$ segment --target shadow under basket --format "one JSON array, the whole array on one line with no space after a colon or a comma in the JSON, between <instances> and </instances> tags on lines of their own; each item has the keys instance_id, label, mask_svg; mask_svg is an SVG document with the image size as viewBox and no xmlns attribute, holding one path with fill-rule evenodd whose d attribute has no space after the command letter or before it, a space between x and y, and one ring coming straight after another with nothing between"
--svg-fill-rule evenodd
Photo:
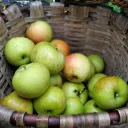
<instances>
[{"instance_id":1,"label":"shadow under basket","mask_svg":"<svg viewBox=\"0 0 128 128\"><path fill-rule=\"evenodd\" d=\"M123 15L114 13L110 8L106 8L102 6L92 6L94 7L86 6L77 6L71 5L68 7L64 7L64 4L60 3L51 3L49 7L42 6L42 3L39 1L35 1L31 3L29 8L19 8L18 6L14 5L9 6L8 8L1 13L0 24L0 97L2 98L8 94L12 91L11 79L15 70L11 65L6 62L3 51L5 45L10 38L18 36L24 36L26 29L29 25L31 23L38 20L42 20L46 21L52 25L54 36L53 34L53 39L61 39L66 41L71 47L71 52L78 52L82 53L86 55L93 53L100 55L104 58L105 62L105 74L110 75L114 75L119 76L125 80L128 84L128 18ZM25 113L17 112L8 108L4 106L0 105L0 124L2 128L6 127L4 128L15 126L27 127L48 128L96 128L100 127L111 128L128 128L128 107L126 106L117 110L111 112L97 113L90 114L68 115L53 116L41 115L35 115L37 114L30 115Z\"/></svg>"}]
</instances>

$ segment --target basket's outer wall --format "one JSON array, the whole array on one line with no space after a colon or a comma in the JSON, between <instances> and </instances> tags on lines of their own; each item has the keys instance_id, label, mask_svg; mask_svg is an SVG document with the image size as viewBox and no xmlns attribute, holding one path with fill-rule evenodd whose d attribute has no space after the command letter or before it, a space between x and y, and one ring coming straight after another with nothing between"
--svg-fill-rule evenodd
<instances>
[{"instance_id":1,"label":"basket's outer wall","mask_svg":"<svg viewBox=\"0 0 128 128\"><path fill-rule=\"evenodd\" d=\"M21 11L19 9L15 4L11 6L2 13L6 15L8 22L4 23L2 19L0 19L0 67L1 65L0 72L0 96L1 98L6 95L12 91L11 80L14 71L14 67L10 66L6 61L4 57L4 47L8 39L13 37L20 36L24 36L27 26L31 23L37 20L44 20L50 23L53 29L54 34L53 37L54 38L64 39L71 47L71 52L79 52L83 53L87 55L91 53L95 53L100 55L104 57L105 63L105 73L109 75L116 75L122 77L127 83L128 79L128 33L128 18L118 14L111 12L111 10L107 8L104 8L100 6L94 7L89 7L83 6L81 7L72 5L68 8L64 8L64 5L59 3L51 3L51 7L50 10L45 10L39 1L36 1L30 4L30 14L26 14L22 15ZM126 117L125 113L121 114L122 110L120 113L120 123L126 123L121 125L109 126L110 120L108 114L102 115L96 115L98 123L97 126L101 127L110 126L107 128L127 128L128 126L127 121L128 123L128 119L122 117ZM69 116L65 119L62 115L60 118L60 128L73 128L74 124L72 124L73 119ZM81 116L78 120L77 116L76 118L79 123L83 118L87 120L80 125L76 124L76 126L82 128L86 127L91 128L91 122L90 124L91 118L89 121L90 116L87 116L87 118ZM48 117L44 117L44 124L41 123L40 120L37 120L37 126L39 127L43 125L46 128L48 121ZM20 122L19 119L16 119L17 125L23 125L23 121ZM94 128L94 123L92 127ZM0 117L0 121L2 120ZM4 126L1 127L4 128ZM117 122L112 122L115 123Z\"/></svg>"},{"instance_id":2,"label":"basket's outer wall","mask_svg":"<svg viewBox=\"0 0 128 128\"><path fill-rule=\"evenodd\" d=\"M11 83L11 79L12 73L11 66L7 64L7 63L4 56L4 51L3 53L4 49L4 46L6 43L8 39L8 31L6 27L1 18L0 19L0 96L1 98L4 97L4 96L12 91Z\"/></svg>"},{"instance_id":3,"label":"basket's outer wall","mask_svg":"<svg viewBox=\"0 0 128 128\"><path fill-rule=\"evenodd\" d=\"M113 4L117 5L122 8L128 8L128 1L126 0L110 0Z\"/></svg>"},{"instance_id":4,"label":"basket's outer wall","mask_svg":"<svg viewBox=\"0 0 128 128\"><path fill-rule=\"evenodd\" d=\"M71 4L84 5L91 5L98 4L102 4L109 1L110 0L59 0L62 2L66 4L67 6L67 4Z\"/></svg>"},{"instance_id":5,"label":"basket's outer wall","mask_svg":"<svg viewBox=\"0 0 128 128\"><path fill-rule=\"evenodd\" d=\"M97 5L105 3L110 1L111 2L116 5L117 5L122 8L128 8L128 0L59 0L62 2L67 5L75 4L76 5L92 5L99 4Z\"/></svg>"}]
</instances>

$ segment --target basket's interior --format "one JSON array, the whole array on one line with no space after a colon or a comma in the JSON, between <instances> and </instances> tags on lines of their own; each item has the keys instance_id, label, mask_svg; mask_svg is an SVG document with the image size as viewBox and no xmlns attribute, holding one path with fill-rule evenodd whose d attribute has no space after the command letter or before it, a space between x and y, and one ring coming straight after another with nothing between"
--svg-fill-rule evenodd
<instances>
[{"instance_id":1,"label":"basket's interior","mask_svg":"<svg viewBox=\"0 0 128 128\"><path fill-rule=\"evenodd\" d=\"M2 19L1 21L0 28L0 97L3 97L12 91L11 82L11 78L13 74L15 68L8 64L5 59L3 51L6 43L9 38L16 36L24 36L26 28L29 24L37 20L44 20L51 24L54 34L52 39L56 38L64 40L70 45L72 52L80 52L86 55L93 53L99 54L104 58L105 62L105 74L110 75L116 75L122 77L127 83L128 81L128 25L128 18L124 16L113 13L110 9L99 6L95 7L88 7L70 6L64 10L63 4L55 3L57 4L51 4L50 11L46 9L36 2L30 5L30 16L28 16L27 12L21 13L17 6L12 6L3 12L6 16L8 20L5 25ZM22 17L26 15L28 17Z\"/></svg>"}]
</instances>

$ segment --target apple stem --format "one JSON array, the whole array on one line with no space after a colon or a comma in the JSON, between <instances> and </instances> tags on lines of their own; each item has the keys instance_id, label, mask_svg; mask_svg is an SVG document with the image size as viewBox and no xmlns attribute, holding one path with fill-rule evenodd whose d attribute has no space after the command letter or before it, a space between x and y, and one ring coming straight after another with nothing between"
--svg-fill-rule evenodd
<instances>
[{"instance_id":1,"label":"apple stem","mask_svg":"<svg viewBox=\"0 0 128 128\"><path fill-rule=\"evenodd\" d=\"M77 76L73 75L72 78L73 80L77 80L79 78Z\"/></svg>"},{"instance_id":2,"label":"apple stem","mask_svg":"<svg viewBox=\"0 0 128 128\"><path fill-rule=\"evenodd\" d=\"M114 98L117 98L119 96L117 92L114 93Z\"/></svg>"},{"instance_id":3,"label":"apple stem","mask_svg":"<svg viewBox=\"0 0 128 128\"><path fill-rule=\"evenodd\" d=\"M25 59L26 57L26 55L24 55L23 54L22 59Z\"/></svg>"}]
</instances>

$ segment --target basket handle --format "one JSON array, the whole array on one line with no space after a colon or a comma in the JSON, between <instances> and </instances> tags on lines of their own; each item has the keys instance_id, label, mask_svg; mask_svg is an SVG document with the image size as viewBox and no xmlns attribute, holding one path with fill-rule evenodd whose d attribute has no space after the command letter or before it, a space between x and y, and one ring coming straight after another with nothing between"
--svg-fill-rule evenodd
<instances>
[{"instance_id":1,"label":"basket handle","mask_svg":"<svg viewBox=\"0 0 128 128\"><path fill-rule=\"evenodd\" d=\"M20 112L17 112L13 110L9 109L6 107L2 105L0 105L0 122L5 123L3 124L9 125L26 126L33 126L38 128L39 127L45 128L49 127L66 128L73 128L73 126L78 127L88 127L86 126L94 127L92 126L101 127L106 127L111 125L109 124L118 124L127 123L128 121L128 107L123 108L116 110L112 112L106 113L108 112L100 113L80 114L78 115L66 115L54 116L40 115L28 114Z\"/></svg>"},{"instance_id":2,"label":"basket handle","mask_svg":"<svg viewBox=\"0 0 128 128\"><path fill-rule=\"evenodd\" d=\"M106 113L108 112L100 113L83 114L75 115L65 115L55 116L39 115L35 115L25 114L23 118L22 118L23 113L19 113L15 112L13 113L10 119L11 124L16 124L17 120L17 117L20 117L24 120L20 122L24 122L24 126L33 126L38 128L42 127L40 128L73 128L74 126L77 127L106 127L111 125L109 124L120 124L128 122L128 108L122 108L124 109L115 110L117 111ZM22 125L17 125L20 126Z\"/></svg>"}]
</instances>

